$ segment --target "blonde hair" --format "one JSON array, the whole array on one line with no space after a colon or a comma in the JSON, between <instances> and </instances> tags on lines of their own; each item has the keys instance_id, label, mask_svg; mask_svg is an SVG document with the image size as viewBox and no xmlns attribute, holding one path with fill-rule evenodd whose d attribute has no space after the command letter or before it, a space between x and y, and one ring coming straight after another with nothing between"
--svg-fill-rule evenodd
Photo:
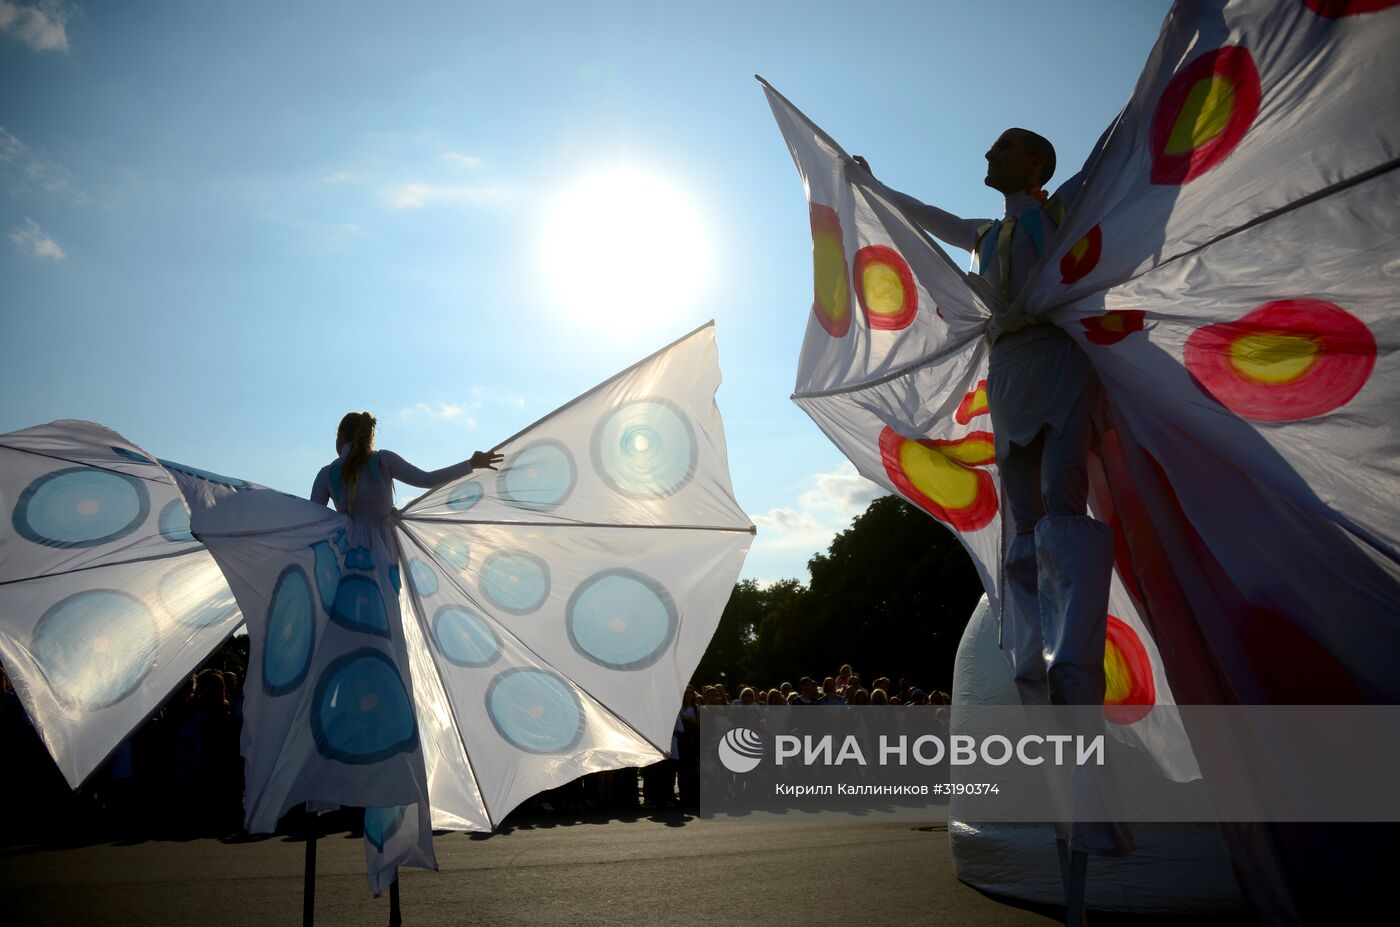
<instances>
[{"instance_id":1,"label":"blonde hair","mask_svg":"<svg viewBox=\"0 0 1400 927\"><path fill-rule=\"evenodd\" d=\"M337 431L337 449L348 443L351 448L344 462L341 478L347 502L347 512L352 514L359 474L366 464L372 449L376 420L370 412L349 412L342 418Z\"/></svg>"}]
</instances>

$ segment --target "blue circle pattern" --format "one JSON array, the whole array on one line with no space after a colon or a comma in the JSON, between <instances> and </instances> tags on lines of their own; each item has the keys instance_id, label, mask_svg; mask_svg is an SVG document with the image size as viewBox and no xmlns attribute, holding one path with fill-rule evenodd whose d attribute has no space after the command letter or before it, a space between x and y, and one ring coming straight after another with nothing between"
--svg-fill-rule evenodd
<instances>
[{"instance_id":1,"label":"blue circle pattern","mask_svg":"<svg viewBox=\"0 0 1400 927\"><path fill-rule=\"evenodd\" d=\"M116 446L111 446L111 450L119 456L127 460L138 463L154 465L156 461L141 454L128 449Z\"/></svg>"},{"instance_id":2,"label":"blue circle pattern","mask_svg":"<svg viewBox=\"0 0 1400 927\"><path fill-rule=\"evenodd\" d=\"M388 807L365 807L364 836L382 853L387 842L399 829L405 818L406 807L400 805Z\"/></svg>"},{"instance_id":3,"label":"blue circle pattern","mask_svg":"<svg viewBox=\"0 0 1400 927\"><path fill-rule=\"evenodd\" d=\"M380 587L373 578L356 574L343 576L338 585L330 613L331 620L352 630L369 632L384 637L390 637L389 621Z\"/></svg>"},{"instance_id":4,"label":"blue circle pattern","mask_svg":"<svg viewBox=\"0 0 1400 927\"><path fill-rule=\"evenodd\" d=\"M576 746L582 737L585 725L582 704L573 690L559 676L542 670L516 667L502 672L493 679L486 694L487 713L498 733L507 741L523 751L538 754L555 754L569 751Z\"/></svg>"},{"instance_id":5,"label":"blue circle pattern","mask_svg":"<svg viewBox=\"0 0 1400 927\"><path fill-rule=\"evenodd\" d=\"M496 482L498 495L505 501L516 506L536 510L552 509L564 502L571 493L577 478L577 472L571 454L563 444L553 439L544 439L526 446L514 454L504 469L498 474Z\"/></svg>"},{"instance_id":6,"label":"blue circle pattern","mask_svg":"<svg viewBox=\"0 0 1400 927\"><path fill-rule=\"evenodd\" d=\"M319 752L327 758L351 764L371 764L417 747L417 729L412 704L398 670L386 655L377 650L362 648L333 660L318 679L312 701L311 718L312 733Z\"/></svg>"},{"instance_id":7,"label":"blue circle pattern","mask_svg":"<svg viewBox=\"0 0 1400 927\"><path fill-rule=\"evenodd\" d=\"M150 497L142 480L124 474L87 467L78 467L51 472L37 478L21 493L13 513L12 522L17 533L33 542L54 548L78 548L95 546L131 534L149 514Z\"/></svg>"},{"instance_id":8,"label":"blue circle pattern","mask_svg":"<svg viewBox=\"0 0 1400 927\"><path fill-rule=\"evenodd\" d=\"M409 565L409 576L415 592L421 597L425 598L433 595L438 591L439 583L436 574L427 563L419 559L413 559Z\"/></svg>"},{"instance_id":9,"label":"blue circle pattern","mask_svg":"<svg viewBox=\"0 0 1400 927\"><path fill-rule=\"evenodd\" d=\"M452 569L460 573L465 571L470 562L470 552L468 544L459 538L443 538L435 547L435 553L440 561L446 564Z\"/></svg>"},{"instance_id":10,"label":"blue circle pattern","mask_svg":"<svg viewBox=\"0 0 1400 927\"><path fill-rule=\"evenodd\" d=\"M663 498L676 492L690 482L695 472L698 448L692 428L683 412L672 404L663 400L647 399L629 403L615 410L602 420L593 435L592 454L596 469L612 488L626 495L641 498Z\"/></svg>"},{"instance_id":11,"label":"blue circle pattern","mask_svg":"<svg viewBox=\"0 0 1400 927\"><path fill-rule=\"evenodd\" d=\"M449 604L439 609L434 617L432 629L434 640L440 653L450 662L460 667L475 668L487 666L495 662L502 653L501 640L487 622L477 615L462 607Z\"/></svg>"},{"instance_id":12,"label":"blue circle pattern","mask_svg":"<svg viewBox=\"0 0 1400 927\"><path fill-rule=\"evenodd\" d=\"M506 612L517 615L529 614L542 606L549 594L550 578L547 564L540 557L521 551L500 551L486 557L481 570L480 583L483 594L493 605Z\"/></svg>"},{"instance_id":13,"label":"blue circle pattern","mask_svg":"<svg viewBox=\"0 0 1400 927\"><path fill-rule=\"evenodd\" d=\"M484 497L484 491L479 482L471 481L460 485L453 489L449 495L447 503L450 508L460 511L468 510L477 504Z\"/></svg>"},{"instance_id":14,"label":"blue circle pattern","mask_svg":"<svg viewBox=\"0 0 1400 927\"><path fill-rule=\"evenodd\" d=\"M182 501L175 499L169 502L162 508L158 518L158 527L161 534L166 540L173 542L183 542L193 540L191 529L190 516Z\"/></svg>"},{"instance_id":15,"label":"blue circle pattern","mask_svg":"<svg viewBox=\"0 0 1400 927\"><path fill-rule=\"evenodd\" d=\"M663 586L650 577L630 569L610 569L588 578L574 591L566 608L566 625L571 643L577 651L595 663L617 670L637 670L654 664L672 643L678 624L678 611L672 598Z\"/></svg>"},{"instance_id":16,"label":"blue circle pattern","mask_svg":"<svg viewBox=\"0 0 1400 927\"><path fill-rule=\"evenodd\" d=\"M314 556L314 568L320 602L328 614L332 609L341 577L341 572L338 560L330 544L324 541L313 543L312 548Z\"/></svg>"},{"instance_id":17,"label":"blue circle pattern","mask_svg":"<svg viewBox=\"0 0 1400 927\"><path fill-rule=\"evenodd\" d=\"M239 490L248 488L252 485L241 479L229 477L194 467L163 459L158 459L158 463L167 470L194 477L223 486Z\"/></svg>"},{"instance_id":18,"label":"blue circle pattern","mask_svg":"<svg viewBox=\"0 0 1400 927\"><path fill-rule=\"evenodd\" d=\"M152 667L158 643L158 628L148 608L129 594L112 588L83 591L61 600L46 611L34 628L31 650L53 692L61 702L87 710L103 709L125 698L135 690Z\"/></svg>"},{"instance_id":19,"label":"blue circle pattern","mask_svg":"<svg viewBox=\"0 0 1400 927\"><path fill-rule=\"evenodd\" d=\"M283 570L277 581L269 606L262 664L264 689L270 696L286 695L301 685L310 668L315 627L315 609L311 587L305 572L301 565L293 564Z\"/></svg>"},{"instance_id":20,"label":"blue circle pattern","mask_svg":"<svg viewBox=\"0 0 1400 927\"><path fill-rule=\"evenodd\" d=\"M216 625L235 615L238 610L237 602L216 564L206 558L196 562L185 563L166 574L159 582L159 593L167 612L185 627L204 628Z\"/></svg>"},{"instance_id":21,"label":"blue circle pattern","mask_svg":"<svg viewBox=\"0 0 1400 927\"><path fill-rule=\"evenodd\" d=\"M348 550L345 555L345 564L348 569L364 571L370 571L374 569L373 559L368 547L358 546Z\"/></svg>"}]
</instances>

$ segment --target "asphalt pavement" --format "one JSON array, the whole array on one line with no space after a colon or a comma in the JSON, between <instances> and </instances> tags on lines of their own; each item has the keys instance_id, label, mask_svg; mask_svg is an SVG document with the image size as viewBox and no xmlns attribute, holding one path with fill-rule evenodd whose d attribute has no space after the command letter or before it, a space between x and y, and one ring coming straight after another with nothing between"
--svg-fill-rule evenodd
<instances>
[{"instance_id":1,"label":"asphalt pavement","mask_svg":"<svg viewBox=\"0 0 1400 927\"><path fill-rule=\"evenodd\" d=\"M400 907L407 927L468 924L767 925L1043 925L1057 923L1054 909L1026 909L982 894L955 879L945 825L884 822L799 822L696 818L677 811L621 815L541 816L513 821L491 835L443 834L435 842L440 872L403 870ZM126 927L130 925L295 925L301 923L305 842L293 837L272 837L252 840L150 839L60 847L13 846L0 849L0 920L7 925ZM316 924L348 927L389 923L388 893L374 900L367 887L362 839L342 831L317 840ZM1165 924L1157 919L1093 916L1093 924Z\"/></svg>"}]
</instances>

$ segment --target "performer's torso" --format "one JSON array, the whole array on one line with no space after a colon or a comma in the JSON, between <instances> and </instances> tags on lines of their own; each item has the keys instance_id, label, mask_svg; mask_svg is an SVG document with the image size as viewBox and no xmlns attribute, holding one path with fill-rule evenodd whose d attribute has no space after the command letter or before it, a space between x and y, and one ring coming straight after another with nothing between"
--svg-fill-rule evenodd
<instances>
[{"instance_id":1,"label":"performer's torso","mask_svg":"<svg viewBox=\"0 0 1400 927\"><path fill-rule=\"evenodd\" d=\"M1059 429L1090 381L1087 359L1061 327L1048 323L1033 325L1003 335L991 345L988 396L998 457L1003 459L1011 443L1028 445L1044 425ZM1027 283L1064 214L1059 203L1052 203L1049 210L1035 197L1025 192L1007 197L1007 215L993 223L980 237L976 254L977 271L1010 302Z\"/></svg>"}]
</instances>

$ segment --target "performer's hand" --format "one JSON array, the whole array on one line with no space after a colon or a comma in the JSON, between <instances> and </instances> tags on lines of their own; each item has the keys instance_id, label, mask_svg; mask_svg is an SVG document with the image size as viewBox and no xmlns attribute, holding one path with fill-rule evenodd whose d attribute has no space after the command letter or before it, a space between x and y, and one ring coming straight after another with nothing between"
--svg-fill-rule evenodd
<instances>
[{"instance_id":1,"label":"performer's hand","mask_svg":"<svg viewBox=\"0 0 1400 927\"><path fill-rule=\"evenodd\" d=\"M473 469L496 469L495 465L503 461L504 457L502 454L491 452L476 451L469 460Z\"/></svg>"},{"instance_id":2,"label":"performer's hand","mask_svg":"<svg viewBox=\"0 0 1400 927\"><path fill-rule=\"evenodd\" d=\"M851 159L870 175L873 179L874 175L867 160L862 156L858 155L854 155Z\"/></svg>"}]
</instances>

